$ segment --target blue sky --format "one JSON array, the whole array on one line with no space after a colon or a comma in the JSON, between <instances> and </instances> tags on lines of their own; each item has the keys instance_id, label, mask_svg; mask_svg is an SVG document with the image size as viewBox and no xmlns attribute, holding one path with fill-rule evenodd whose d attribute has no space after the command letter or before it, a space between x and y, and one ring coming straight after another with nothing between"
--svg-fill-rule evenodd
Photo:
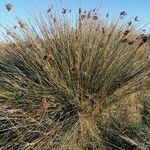
<instances>
[{"instance_id":1,"label":"blue sky","mask_svg":"<svg viewBox=\"0 0 150 150\"><path fill-rule=\"evenodd\" d=\"M150 0L63 0L63 7L68 8L75 10L80 7L87 9L91 9L96 8L101 9L102 14L106 14L108 12L110 13L112 17L117 15L121 12L119 11L125 11L128 13L128 17L129 19L136 16L139 16L139 19L143 21L140 22L143 24L150 23ZM6 11L5 6L8 3L12 3L14 6L14 12L25 19L27 19L30 15L34 13L34 11L37 11L36 7L38 6L38 9L45 9L45 10L51 5L52 1L56 7L59 8L60 3L59 5L60 0L0 0L0 23L5 23L5 22L9 23L14 23L13 19L12 14ZM148 29L150 26L150 24L148 28L147 26Z\"/></svg>"}]
</instances>

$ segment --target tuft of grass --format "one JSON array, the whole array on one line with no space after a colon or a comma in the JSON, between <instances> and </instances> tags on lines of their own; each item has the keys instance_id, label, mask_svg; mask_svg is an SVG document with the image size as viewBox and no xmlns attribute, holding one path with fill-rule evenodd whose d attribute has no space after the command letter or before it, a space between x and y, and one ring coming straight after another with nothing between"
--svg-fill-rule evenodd
<instances>
[{"instance_id":1,"label":"tuft of grass","mask_svg":"<svg viewBox=\"0 0 150 150\"><path fill-rule=\"evenodd\" d=\"M1 149L34 149L38 150L61 149L67 150L80 149L107 149L108 142L118 148L122 149L126 147L139 147L138 144L132 145L134 140L125 136L128 133L124 133L120 124L115 122L114 116L108 117L107 129L113 129L113 126L109 125L113 120L116 129L114 134L129 145L124 144L123 147L119 145L112 139L106 143L107 134L103 134L105 130L103 130L103 119L104 113L110 114L110 109L114 106L119 106L127 97L140 91L148 91L150 87L150 82L149 78L150 72L148 37L147 35L139 35L136 31L135 27L137 20L133 21L133 25L128 23L121 25L120 23L127 12L121 12L116 22L108 23L101 19L96 10L84 12L79 8L79 15L74 25L68 16L69 12L63 7L61 16L56 16L50 8L45 15L41 14L33 19L33 23L27 23L15 16L18 24L17 29L4 26L2 31L4 35L5 43L0 46L0 48L3 52L0 56L0 103L2 107L0 110L0 145ZM144 147L148 147L148 142L144 142ZM121 110L127 106L123 103ZM133 113L127 110L126 114Z\"/></svg>"}]
</instances>

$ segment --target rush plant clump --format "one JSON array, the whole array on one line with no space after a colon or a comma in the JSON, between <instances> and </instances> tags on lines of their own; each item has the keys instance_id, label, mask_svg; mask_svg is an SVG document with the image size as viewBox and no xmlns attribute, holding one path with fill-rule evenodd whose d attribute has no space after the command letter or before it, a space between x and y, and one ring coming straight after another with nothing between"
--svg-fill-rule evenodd
<instances>
[{"instance_id":1,"label":"rush plant clump","mask_svg":"<svg viewBox=\"0 0 150 150\"><path fill-rule=\"evenodd\" d=\"M150 87L150 73L149 48L148 46L149 38L146 34L142 35L136 31L135 27L137 19L122 25L121 20L127 15L125 11L121 12L116 22L107 23L106 19L110 16L107 14L104 20L99 16L97 10L83 11L80 7L78 16L74 24L69 17L70 10L62 8L60 17L55 14L52 6L43 14L41 14L33 19L33 23L27 23L15 15L18 24L14 27L3 26L3 33L6 44L1 44L0 49L3 53L0 53L0 142L0 148L3 150L9 149L42 150L60 149L61 150L75 150L92 149L97 150L106 149L106 144L113 147L113 143L106 143L105 135L103 130L104 126L103 115L109 113L112 106L117 106L129 96L141 91L148 91ZM111 122L115 128L115 134L123 141L136 148L143 147L148 148L148 141L141 146L126 135L121 127L114 121L112 116L105 122ZM5 6L9 12L12 8L11 4ZM106 128L111 129L108 125Z\"/></svg>"}]
</instances>

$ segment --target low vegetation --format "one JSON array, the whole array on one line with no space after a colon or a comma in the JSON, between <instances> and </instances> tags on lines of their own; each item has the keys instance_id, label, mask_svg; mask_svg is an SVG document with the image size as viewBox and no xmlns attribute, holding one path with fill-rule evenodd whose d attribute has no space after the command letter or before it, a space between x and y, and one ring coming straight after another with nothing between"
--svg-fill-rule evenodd
<instances>
[{"instance_id":1,"label":"low vegetation","mask_svg":"<svg viewBox=\"0 0 150 150\"><path fill-rule=\"evenodd\" d=\"M71 20L71 10L62 8L60 16L56 15L53 6L46 11L33 18L32 22L27 23L15 15L17 23L13 28L8 26L3 26L1 30L4 38L4 43L0 45L0 143L0 149L5 150L33 150L49 150L53 149L64 150L123 150L132 150L137 149L146 150L150 149L150 105L149 101L150 77L150 57L149 38L146 34L142 34L141 30L137 30L138 18L136 17L129 22L122 24L122 20L127 14L123 10L119 15L116 21L109 22L109 13L103 19L99 16L96 9L85 11L79 8L79 13L75 22ZM13 6L9 4L6 7L8 11L12 10Z\"/></svg>"}]
</instances>

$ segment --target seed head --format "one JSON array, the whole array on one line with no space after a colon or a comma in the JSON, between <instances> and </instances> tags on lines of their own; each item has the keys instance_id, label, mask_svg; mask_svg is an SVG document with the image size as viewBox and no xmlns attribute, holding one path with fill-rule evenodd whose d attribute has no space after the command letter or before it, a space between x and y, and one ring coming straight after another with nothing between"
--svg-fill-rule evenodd
<instances>
[{"instance_id":1,"label":"seed head","mask_svg":"<svg viewBox=\"0 0 150 150\"><path fill-rule=\"evenodd\" d=\"M93 20L98 20L98 16L96 15L94 15L93 18Z\"/></svg>"},{"instance_id":2,"label":"seed head","mask_svg":"<svg viewBox=\"0 0 150 150\"><path fill-rule=\"evenodd\" d=\"M17 26L13 26L14 29L17 29Z\"/></svg>"},{"instance_id":3,"label":"seed head","mask_svg":"<svg viewBox=\"0 0 150 150\"><path fill-rule=\"evenodd\" d=\"M86 100L90 99L92 97L88 94L86 94L85 97Z\"/></svg>"},{"instance_id":4,"label":"seed head","mask_svg":"<svg viewBox=\"0 0 150 150\"><path fill-rule=\"evenodd\" d=\"M132 22L130 22L132 21L128 22L128 26L131 26Z\"/></svg>"},{"instance_id":5,"label":"seed head","mask_svg":"<svg viewBox=\"0 0 150 150\"><path fill-rule=\"evenodd\" d=\"M143 46L144 43L142 42L140 42L138 46L138 50L141 46Z\"/></svg>"},{"instance_id":6,"label":"seed head","mask_svg":"<svg viewBox=\"0 0 150 150\"><path fill-rule=\"evenodd\" d=\"M23 27L24 29L25 25L23 22L19 21L18 22L18 23L22 29Z\"/></svg>"},{"instance_id":7,"label":"seed head","mask_svg":"<svg viewBox=\"0 0 150 150\"><path fill-rule=\"evenodd\" d=\"M109 17L109 13L107 13L106 15L107 19Z\"/></svg>"},{"instance_id":8,"label":"seed head","mask_svg":"<svg viewBox=\"0 0 150 150\"><path fill-rule=\"evenodd\" d=\"M138 17L137 15L134 19L135 21L139 21L138 18Z\"/></svg>"},{"instance_id":9,"label":"seed head","mask_svg":"<svg viewBox=\"0 0 150 150\"><path fill-rule=\"evenodd\" d=\"M129 40L128 45L133 45L135 41L130 41Z\"/></svg>"},{"instance_id":10,"label":"seed head","mask_svg":"<svg viewBox=\"0 0 150 150\"><path fill-rule=\"evenodd\" d=\"M146 32L146 29L141 30L144 32Z\"/></svg>"},{"instance_id":11,"label":"seed head","mask_svg":"<svg viewBox=\"0 0 150 150\"><path fill-rule=\"evenodd\" d=\"M51 8L48 8L47 12L49 12L47 13L51 12Z\"/></svg>"},{"instance_id":12,"label":"seed head","mask_svg":"<svg viewBox=\"0 0 150 150\"><path fill-rule=\"evenodd\" d=\"M89 11L87 15L88 20L91 16L91 11Z\"/></svg>"},{"instance_id":13,"label":"seed head","mask_svg":"<svg viewBox=\"0 0 150 150\"><path fill-rule=\"evenodd\" d=\"M13 7L14 6L10 3L6 4L6 7L7 11L11 11Z\"/></svg>"},{"instance_id":14,"label":"seed head","mask_svg":"<svg viewBox=\"0 0 150 150\"><path fill-rule=\"evenodd\" d=\"M82 17L81 18L82 20L86 18L86 15L84 14L80 16Z\"/></svg>"},{"instance_id":15,"label":"seed head","mask_svg":"<svg viewBox=\"0 0 150 150\"><path fill-rule=\"evenodd\" d=\"M62 10L62 14L66 14L67 13L67 9L63 8Z\"/></svg>"},{"instance_id":16,"label":"seed head","mask_svg":"<svg viewBox=\"0 0 150 150\"><path fill-rule=\"evenodd\" d=\"M46 54L43 59L46 60L48 58Z\"/></svg>"},{"instance_id":17,"label":"seed head","mask_svg":"<svg viewBox=\"0 0 150 150\"><path fill-rule=\"evenodd\" d=\"M18 46L14 43L13 42L12 47L16 48L14 47L16 47Z\"/></svg>"},{"instance_id":18,"label":"seed head","mask_svg":"<svg viewBox=\"0 0 150 150\"><path fill-rule=\"evenodd\" d=\"M79 13L80 15L82 11L80 7L79 9Z\"/></svg>"},{"instance_id":19,"label":"seed head","mask_svg":"<svg viewBox=\"0 0 150 150\"><path fill-rule=\"evenodd\" d=\"M130 33L130 30L127 30L123 33L125 37L127 35Z\"/></svg>"},{"instance_id":20,"label":"seed head","mask_svg":"<svg viewBox=\"0 0 150 150\"><path fill-rule=\"evenodd\" d=\"M122 43L124 43L128 41L128 39L126 38L124 39L122 39Z\"/></svg>"},{"instance_id":21,"label":"seed head","mask_svg":"<svg viewBox=\"0 0 150 150\"><path fill-rule=\"evenodd\" d=\"M97 11L95 10L97 9L93 9L93 12Z\"/></svg>"},{"instance_id":22,"label":"seed head","mask_svg":"<svg viewBox=\"0 0 150 150\"><path fill-rule=\"evenodd\" d=\"M47 61L51 62L55 59L54 58L51 54L48 54L46 58L47 60Z\"/></svg>"},{"instance_id":23,"label":"seed head","mask_svg":"<svg viewBox=\"0 0 150 150\"><path fill-rule=\"evenodd\" d=\"M54 23L56 23L56 17L53 18Z\"/></svg>"},{"instance_id":24,"label":"seed head","mask_svg":"<svg viewBox=\"0 0 150 150\"><path fill-rule=\"evenodd\" d=\"M148 40L149 39L148 36L146 36L146 35L142 37L143 44L144 42L145 44Z\"/></svg>"},{"instance_id":25,"label":"seed head","mask_svg":"<svg viewBox=\"0 0 150 150\"><path fill-rule=\"evenodd\" d=\"M71 70L73 73L77 70L76 69L75 67L72 67Z\"/></svg>"},{"instance_id":26,"label":"seed head","mask_svg":"<svg viewBox=\"0 0 150 150\"><path fill-rule=\"evenodd\" d=\"M128 14L124 11L122 11L121 13L120 11L120 16L126 16Z\"/></svg>"}]
</instances>

